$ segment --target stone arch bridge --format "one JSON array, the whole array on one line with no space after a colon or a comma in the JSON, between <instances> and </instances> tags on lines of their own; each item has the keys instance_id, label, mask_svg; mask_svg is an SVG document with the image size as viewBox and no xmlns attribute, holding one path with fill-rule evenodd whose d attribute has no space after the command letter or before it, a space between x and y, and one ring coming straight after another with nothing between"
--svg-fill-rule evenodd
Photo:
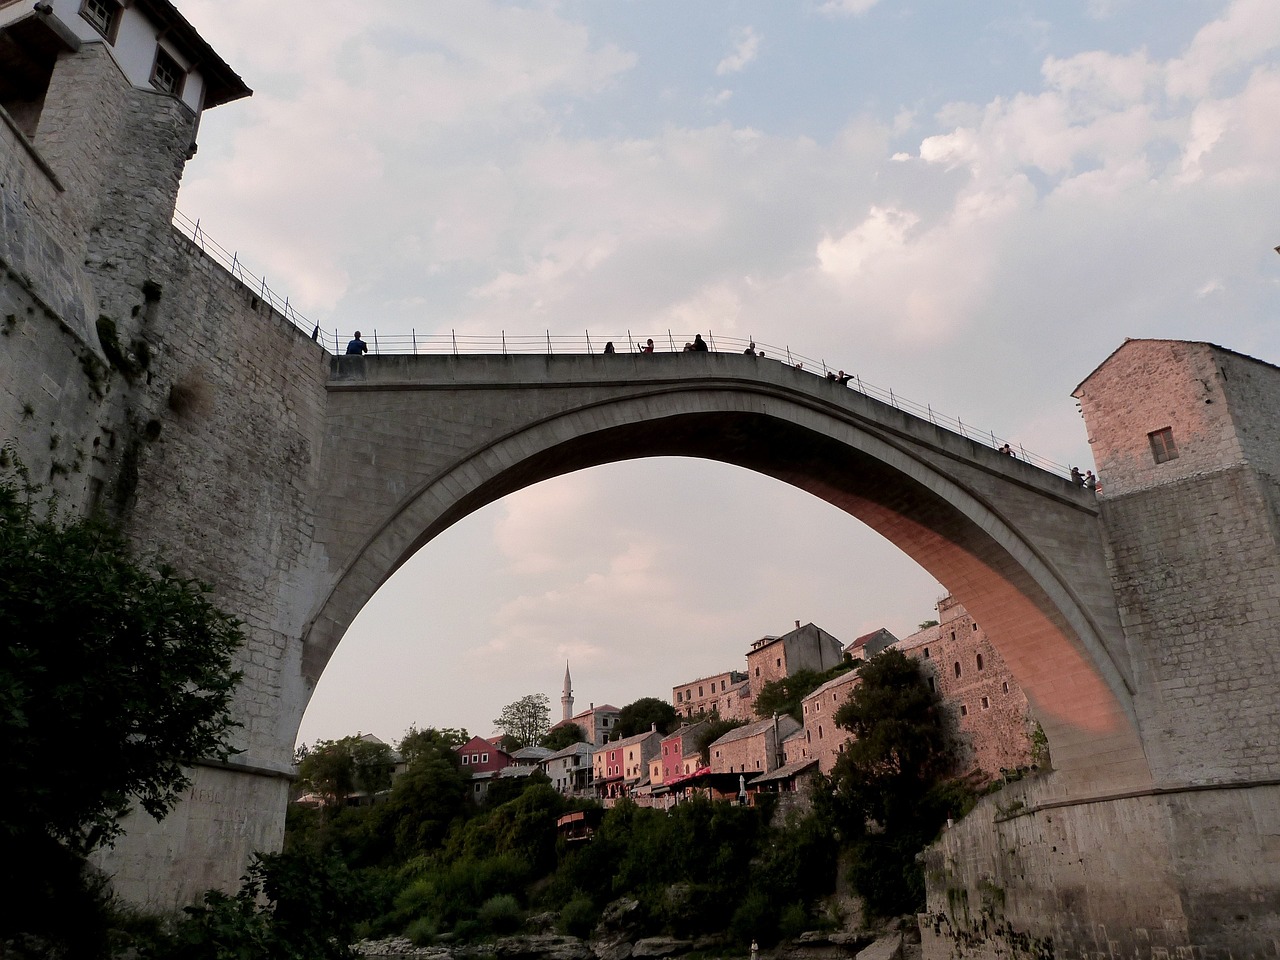
<instances>
[{"instance_id":1,"label":"stone arch bridge","mask_svg":"<svg viewBox=\"0 0 1280 960\"><path fill-rule=\"evenodd\" d=\"M736 354L423 356L333 357L330 362L314 544L325 561L303 635L302 674L311 691L356 614L388 577L420 547L469 513L525 485L601 463L650 456L700 457L748 468L803 489L863 521L909 555L949 589L982 624L1022 686L1051 741L1062 791L1074 797L1141 786L1149 781L1112 589L1105 563L1096 497L1068 481L851 389L772 360ZM294 703L291 728L296 730L306 703Z\"/></svg>"}]
</instances>

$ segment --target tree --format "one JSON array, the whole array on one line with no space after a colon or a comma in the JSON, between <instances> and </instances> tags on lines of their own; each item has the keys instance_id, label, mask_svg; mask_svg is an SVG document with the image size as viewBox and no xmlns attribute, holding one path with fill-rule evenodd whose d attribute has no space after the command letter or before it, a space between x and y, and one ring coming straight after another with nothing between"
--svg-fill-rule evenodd
<instances>
[{"instance_id":1,"label":"tree","mask_svg":"<svg viewBox=\"0 0 1280 960\"><path fill-rule=\"evenodd\" d=\"M611 736L614 741L646 732L656 725L658 732L665 735L677 726L678 718L674 708L669 702L653 697L643 697L623 707L619 713L619 717Z\"/></svg>"},{"instance_id":2,"label":"tree","mask_svg":"<svg viewBox=\"0 0 1280 960\"><path fill-rule=\"evenodd\" d=\"M441 746L450 750L467 742L471 737L464 728L427 728L419 731L416 727L410 727L398 745L397 750L405 764L411 767L422 753L434 756Z\"/></svg>"},{"instance_id":3,"label":"tree","mask_svg":"<svg viewBox=\"0 0 1280 960\"><path fill-rule=\"evenodd\" d=\"M100 518L59 519L52 502L41 502L24 469L4 450L0 466L13 469L0 482L0 734L8 776L0 812L0 862L24 865L22 889L11 891L0 920L0 939L18 929L59 937L67 933L65 917L47 917L51 903L70 909L73 897L94 896L86 880L84 856L118 837L120 817L135 803L158 820L167 814L190 783L188 769L199 760L231 757L232 696L242 674L233 669L235 649L244 641L238 621L216 609L205 584L181 576L160 560L135 560L123 534Z\"/></svg>"},{"instance_id":4,"label":"tree","mask_svg":"<svg viewBox=\"0 0 1280 960\"><path fill-rule=\"evenodd\" d=\"M359 792L372 794L387 790L391 785L394 763L390 747L383 742L352 735L336 740L317 741L308 751L298 764L298 780L323 799L325 806L339 806L349 794Z\"/></svg>"},{"instance_id":5,"label":"tree","mask_svg":"<svg viewBox=\"0 0 1280 960\"><path fill-rule=\"evenodd\" d=\"M102 520L81 518L60 522L51 503L40 509L33 501L37 490L20 474L0 481L0 680L0 727L9 777L0 822L0 836L44 834L83 852L111 842L121 830L117 822L135 800L157 820L169 811L190 782L186 770L195 760L231 757L232 694L242 675L233 669L233 653L243 641L238 620L220 612L208 597L209 586L180 576L162 561L137 562L120 532Z\"/></svg>"},{"instance_id":6,"label":"tree","mask_svg":"<svg viewBox=\"0 0 1280 960\"><path fill-rule=\"evenodd\" d=\"M537 743L549 730L550 701L547 695L539 693L527 695L503 708L501 714L493 722L495 727L521 747Z\"/></svg>"},{"instance_id":7,"label":"tree","mask_svg":"<svg viewBox=\"0 0 1280 960\"><path fill-rule=\"evenodd\" d=\"M563 749L576 743L585 742L586 738L584 731L575 723L561 723L553 728L542 738L541 746L556 751Z\"/></svg>"},{"instance_id":8,"label":"tree","mask_svg":"<svg viewBox=\"0 0 1280 960\"><path fill-rule=\"evenodd\" d=\"M802 709L802 700L823 684L850 671L855 665L849 661L845 661L826 671L800 670L793 674L775 681L766 682L755 699L753 708L757 716L762 719L778 714L788 714L798 721L803 722Z\"/></svg>"},{"instance_id":9,"label":"tree","mask_svg":"<svg viewBox=\"0 0 1280 960\"><path fill-rule=\"evenodd\" d=\"M944 725L939 696L928 688L915 661L890 648L860 667L861 681L833 719L856 737L838 758L832 776L840 827L856 852L853 882L872 910L885 915L909 912L923 904L923 876L914 856L933 839L956 800L956 784L951 778L956 753Z\"/></svg>"}]
</instances>

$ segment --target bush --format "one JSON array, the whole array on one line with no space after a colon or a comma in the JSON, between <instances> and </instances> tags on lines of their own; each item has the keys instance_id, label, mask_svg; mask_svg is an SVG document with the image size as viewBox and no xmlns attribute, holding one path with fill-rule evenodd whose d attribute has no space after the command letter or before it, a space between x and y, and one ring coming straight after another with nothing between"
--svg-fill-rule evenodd
<instances>
[{"instance_id":1,"label":"bush","mask_svg":"<svg viewBox=\"0 0 1280 960\"><path fill-rule=\"evenodd\" d=\"M599 920L599 911L589 897L579 891L562 908L559 915L557 926L562 933L583 939L589 937Z\"/></svg>"},{"instance_id":2,"label":"bush","mask_svg":"<svg viewBox=\"0 0 1280 960\"><path fill-rule=\"evenodd\" d=\"M515 897L509 894L502 894L490 898L482 904L477 913L477 921L486 932L492 934L508 934L516 932L523 925L524 915Z\"/></svg>"}]
</instances>

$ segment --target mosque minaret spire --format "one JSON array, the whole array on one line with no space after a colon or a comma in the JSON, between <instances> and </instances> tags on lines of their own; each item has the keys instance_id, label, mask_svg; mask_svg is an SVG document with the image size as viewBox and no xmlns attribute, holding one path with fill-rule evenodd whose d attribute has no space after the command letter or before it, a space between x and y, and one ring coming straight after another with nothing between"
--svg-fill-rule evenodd
<instances>
[{"instance_id":1,"label":"mosque minaret spire","mask_svg":"<svg viewBox=\"0 0 1280 960\"><path fill-rule=\"evenodd\" d=\"M561 701L562 707L562 721L567 721L571 719L573 715L573 697L569 667L567 660Z\"/></svg>"}]
</instances>

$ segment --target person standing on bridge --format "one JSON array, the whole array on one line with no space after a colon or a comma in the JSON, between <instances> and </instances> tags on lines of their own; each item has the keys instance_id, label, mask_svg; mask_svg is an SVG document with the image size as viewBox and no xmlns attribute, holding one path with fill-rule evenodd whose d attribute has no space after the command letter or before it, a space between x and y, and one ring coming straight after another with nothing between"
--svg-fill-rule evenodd
<instances>
[{"instance_id":1,"label":"person standing on bridge","mask_svg":"<svg viewBox=\"0 0 1280 960\"><path fill-rule=\"evenodd\" d=\"M612 340L606 342L603 352L606 354L615 354L615 348Z\"/></svg>"},{"instance_id":2,"label":"person standing on bridge","mask_svg":"<svg viewBox=\"0 0 1280 960\"><path fill-rule=\"evenodd\" d=\"M696 334L692 346L692 350L695 352L709 352L709 348L707 344L702 338L700 333Z\"/></svg>"},{"instance_id":3,"label":"person standing on bridge","mask_svg":"<svg viewBox=\"0 0 1280 960\"><path fill-rule=\"evenodd\" d=\"M346 350L346 355L360 355L367 354L368 350L367 344L361 338L361 333L357 330L354 335L354 337L348 344Z\"/></svg>"},{"instance_id":4,"label":"person standing on bridge","mask_svg":"<svg viewBox=\"0 0 1280 960\"><path fill-rule=\"evenodd\" d=\"M756 356L756 346L753 340L749 342L748 347L744 350L744 354L754 356Z\"/></svg>"},{"instance_id":5,"label":"person standing on bridge","mask_svg":"<svg viewBox=\"0 0 1280 960\"><path fill-rule=\"evenodd\" d=\"M652 338L648 338L644 346L638 346L639 353L652 354L654 351L654 343Z\"/></svg>"},{"instance_id":6,"label":"person standing on bridge","mask_svg":"<svg viewBox=\"0 0 1280 960\"><path fill-rule=\"evenodd\" d=\"M1070 472L1071 481L1078 487L1084 487L1084 477L1078 469L1078 467L1072 466Z\"/></svg>"}]
</instances>

